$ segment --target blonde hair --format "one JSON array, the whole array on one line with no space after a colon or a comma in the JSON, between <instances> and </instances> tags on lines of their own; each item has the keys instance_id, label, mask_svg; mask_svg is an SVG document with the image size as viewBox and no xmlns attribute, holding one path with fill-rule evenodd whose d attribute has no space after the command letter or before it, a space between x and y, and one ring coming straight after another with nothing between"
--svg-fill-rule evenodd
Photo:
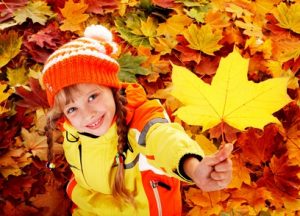
<instances>
[{"instance_id":1,"label":"blonde hair","mask_svg":"<svg viewBox=\"0 0 300 216\"><path fill-rule=\"evenodd\" d=\"M48 115L46 128L48 147L48 162L52 162L52 131L56 126L57 121L64 116L62 107L69 102L75 100L73 95L75 91L78 91L78 85L72 85L61 90L55 97L54 103L53 107L49 110ZM122 95L119 90L112 88L113 95L116 106L116 122L117 126L118 142L117 149L118 155L124 155L124 152L126 152L128 145L128 137L127 139L128 127L126 121L126 116L127 112L125 106L127 102L126 97ZM126 189L125 185L124 164L124 160L120 160L120 163L118 163L117 169L114 181L112 185L112 194L116 199L121 200L121 206L124 200L127 203L134 204L133 194Z\"/></svg>"}]
</instances>

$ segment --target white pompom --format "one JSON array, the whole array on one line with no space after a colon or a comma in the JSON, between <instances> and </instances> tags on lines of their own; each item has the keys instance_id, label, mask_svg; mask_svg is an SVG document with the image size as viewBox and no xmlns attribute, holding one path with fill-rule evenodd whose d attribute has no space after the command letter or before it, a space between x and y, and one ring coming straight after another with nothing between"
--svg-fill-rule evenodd
<instances>
[{"instance_id":1,"label":"white pompom","mask_svg":"<svg viewBox=\"0 0 300 216\"><path fill-rule=\"evenodd\" d=\"M84 32L84 36L87 37L101 41L106 42L112 42L113 40L113 36L111 32L105 27L101 25L91 25L86 28Z\"/></svg>"}]
</instances>

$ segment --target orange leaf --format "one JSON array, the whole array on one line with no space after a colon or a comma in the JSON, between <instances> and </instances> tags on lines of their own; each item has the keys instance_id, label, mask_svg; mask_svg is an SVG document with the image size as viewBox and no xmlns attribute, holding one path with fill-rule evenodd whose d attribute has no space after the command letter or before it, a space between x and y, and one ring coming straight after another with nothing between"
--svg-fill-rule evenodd
<instances>
[{"instance_id":1,"label":"orange leaf","mask_svg":"<svg viewBox=\"0 0 300 216\"><path fill-rule=\"evenodd\" d=\"M232 180L228 187L229 188L236 188L240 189L243 183L250 185L251 184L250 173L249 169L246 167L244 161L243 162L238 154L237 154L232 158L233 164L233 172L232 176L233 176Z\"/></svg>"},{"instance_id":2,"label":"orange leaf","mask_svg":"<svg viewBox=\"0 0 300 216\"><path fill-rule=\"evenodd\" d=\"M287 144L286 142L288 152L288 156L290 161L292 165L300 165L300 117L288 130L286 135L287 139Z\"/></svg>"},{"instance_id":3,"label":"orange leaf","mask_svg":"<svg viewBox=\"0 0 300 216\"><path fill-rule=\"evenodd\" d=\"M88 6L88 5L84 3L84 0L80 0L80 2L78 3L74 3L73 0L69 0L65 2L65 5L63 9L60 9L60 10L62 14L65 18L65 20L63 20L63 25L59 26L62 31L66 31L69 30L74 32L82 30L82 23L88 19L89 15L84 13L87 10Z\"/></svg>"}]
</instances>

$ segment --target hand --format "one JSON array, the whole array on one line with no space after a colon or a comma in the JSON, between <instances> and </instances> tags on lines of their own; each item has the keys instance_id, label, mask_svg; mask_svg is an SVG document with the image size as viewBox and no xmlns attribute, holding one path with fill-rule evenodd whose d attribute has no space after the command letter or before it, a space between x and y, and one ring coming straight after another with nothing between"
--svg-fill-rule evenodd
<instances>
[{"instance_id":1,"label":"hand","mask_svg":"<svg viewBox=\"0 0 300 216\"><path fill-rule=\"evenodd\" d=\"M185 172L194 182L201 190L206 191L214 191L223 189L227 187L231 180L232 176L232 162L229 157L233 149L233 144L225 144L224 147L214 154L203 158L201 161L193 157L189 158L184 161L183 168Z\"/></svg>"}]
</instances>

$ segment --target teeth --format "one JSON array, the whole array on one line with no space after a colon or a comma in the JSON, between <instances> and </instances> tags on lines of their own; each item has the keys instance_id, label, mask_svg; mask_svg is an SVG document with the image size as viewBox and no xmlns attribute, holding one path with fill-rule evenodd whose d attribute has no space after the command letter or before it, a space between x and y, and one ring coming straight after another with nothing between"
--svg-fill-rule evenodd
<instances>
[{"instance_id":1,"label":"teeth","mask_svg":"<svg viewBox=\"0 0 300 216\"><path fill-rule=\"evenodd\" d=\"M89 125L89 126L93 127L97 125L100 121L100 119L97 119L99 120L94 123Z\"/></svg>"}]
</instances>

